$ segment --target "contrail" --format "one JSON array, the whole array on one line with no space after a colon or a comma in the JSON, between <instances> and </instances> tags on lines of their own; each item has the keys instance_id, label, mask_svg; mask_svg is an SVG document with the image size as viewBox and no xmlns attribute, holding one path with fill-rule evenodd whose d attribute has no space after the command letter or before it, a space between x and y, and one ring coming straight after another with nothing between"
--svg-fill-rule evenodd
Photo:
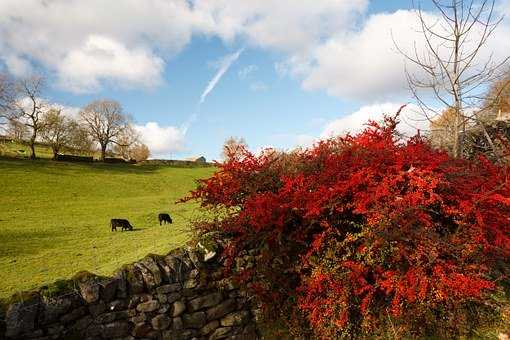
<instances>
[{"instance_id":1,"label":"contrail","mask_svg":"<svg viewBox=\"0 0 510 340\"><path fill-rule=\"evenodd\" d=\"M218 70L214 76L209 82L201 95L195 111L181 127L181 130L184 136L193 122L195 122L200 112L201 104L203 104L206 98L209 94L215 87L222 77L228 70L233 63L237 60L244 50L244 48L240 48L237 52L225 56L221 62L220 66Z\"/></svg>"},{"instance_id":2,"label":"contrail","mask_svg":"<svg viewBox=\"0 0 510 340\"><path fill-rule=\"evenodd\" d=\"M205 100L207 96L214 88L217 84L221 78L230 67L239 57L242 52L243 52L244 48L240 48L237 52L226 56L222 61L220 67L214 76L209 82L207 86L201 95L199 104L202 104Z\"/></svg>"},{"instance_id":3,"label":"contrail","mask_svg":"<svg viewBox=\"0 0 510 340\"><path fill-rule=\"evenodd\" d=\"M198 116L198 113L193 113L188 119L185 123L182 124L180 129L181 131L183 136L186 135L189 128L196 120Z\"/></svg>"}]
</instances>

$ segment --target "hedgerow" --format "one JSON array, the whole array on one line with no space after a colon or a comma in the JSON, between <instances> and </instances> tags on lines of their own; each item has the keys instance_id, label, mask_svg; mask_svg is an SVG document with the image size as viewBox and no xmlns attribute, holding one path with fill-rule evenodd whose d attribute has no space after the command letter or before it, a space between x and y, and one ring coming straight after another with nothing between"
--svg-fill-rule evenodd
<instances>
[{"instance_id":1,"label":"hedgerow","mask_svg":"<svg viewBox=\"0 0 510 340\"><path fill-rule=\"evenodd\" d=\"M243 249L257 249L260 253L256 267L239 273L240 278L251 281L251 286L265 303L267 314L284 308L291 317L288 324L294 326L293 332L310 332L321 338L361 337L388 334L395 336L452 336L470 333L481 324L495 321L499 308L493 297L503 293L508 284L510 245L510 170L481 157L476 160L452 159L447 153L433 150L421 136L403 140L397 133L397 118L387 117L382 124L371 122L362 133L320 142L311 148L286 154L269 151L257 156L245 150L230 157L211 178L200 181L198 187L184 200L199 200L203 208L222 217L197 226L203 231L221 230L233 236L233 241L223 254L232 261Z\"/></svg>"}]
</instances>

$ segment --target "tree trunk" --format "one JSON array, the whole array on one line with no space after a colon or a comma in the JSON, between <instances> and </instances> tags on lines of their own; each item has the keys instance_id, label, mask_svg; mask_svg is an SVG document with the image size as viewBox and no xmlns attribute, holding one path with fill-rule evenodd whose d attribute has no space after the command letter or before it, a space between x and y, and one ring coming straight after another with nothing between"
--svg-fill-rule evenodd
<instances>
[{"instance_id":1,"label":"tree trunk","mask_svg":"<svg viewBox=\"0 0 510 340\"><path fill-rule=\"evenodd\" d=\"M36 157L35 148L35 144L36 134L34 133L30 139L30 143L29 143L31 151L30 158L31 159L35 159Z\"/></svg>"},{"instance_id":2,"label":"tree trunk","mask_svg":"<svg viewBox=\"0 0 510 340\"><path fill-rule=\"evenodd\" d=\"M452 6L454 17L454 46L453 69L453 74L451 78L454 83L451 83L453 94L455 115L454 140L454 145L453 156L460 159L463 155L463 143L465 128L465 118L463 114L462 101L462 90L460 80L461 58L461 47L462 29L459 23L457 2L452 1Z\"/></svg>"},{"instance_id":3,"label":"tree trunk","mask_svg":"<svg viewBox=\"0 0 510 340\"><path fill-rule=\"evenodd\" d=\"M58 148L53 147L52 150L53 148L53 160L57 160L58 150L59 152Z\"/></svg>"},{"instance_id":4,"label":"tree trunk","mask_svg":"<svg viewBox=\"0 0 510 340\"><path fill-rule=\"evenodd\" d=\"M101 161L105 162L103 161L105 161L106 151L106 146L108 145L104 144L106 145L101 144Z\"/></svg>"},{"instance_id":5,"label":"tree trunk","mask_svg":"<svg viewBox=\"0 0 510 340\"><path fill-rule=\"evenodd\" d=\"M453 133L453 147L452 154L454 158L459 158L460 156L460 123L461 119L460 114L458 107L455 107L455 113Z\"/></svg>"}]
</instances>

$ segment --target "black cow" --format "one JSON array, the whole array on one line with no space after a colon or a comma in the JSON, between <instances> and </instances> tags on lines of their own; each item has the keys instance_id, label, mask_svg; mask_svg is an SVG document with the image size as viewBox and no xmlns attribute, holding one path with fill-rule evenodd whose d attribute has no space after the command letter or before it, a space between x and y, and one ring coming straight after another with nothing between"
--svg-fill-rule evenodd
<instances>
[{"instance_id":1,"label":"black cow","mask_svg":"<svg viewBox=\"0 0 510 340\"><path fill-rule=\"evenodd\" d=\"M111 219L111 229L112 231L116 231L118 226L119 227L120 227L122 231L127 230L133 230L133 227L128 220L124 219Z\"/></svg>"},{"instance_id":2,"label":"black cow","mask_svg":"<svg viewBox=\"0 0 510 340\"><path fill-rule=\"evenodd\" d=\"M159 224L162 225L162 222L167 223L172 223L172 220L169 214L165 213L160 213L158 216Z\"/></svg>"}]
</instances>

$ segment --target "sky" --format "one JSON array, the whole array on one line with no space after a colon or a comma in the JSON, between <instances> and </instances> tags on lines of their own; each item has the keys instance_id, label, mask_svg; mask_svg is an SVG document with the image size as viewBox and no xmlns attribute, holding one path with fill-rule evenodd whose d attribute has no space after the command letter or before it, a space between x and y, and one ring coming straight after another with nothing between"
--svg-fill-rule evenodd
<instances>
[{"instance_id":1,"label":"sky","mask_svg":"<svg viewBox=\"0 0 510 340\"><path fill-rule=\"evenodd\" d=\"M361 129L368 119L380 119L383 113L394 113L403 104L408 104L400 129L410 134L427 129L427 124L413 113L413 101L406 86L403 57L396 50L393 40L404 50L422 46L422 37L416 30L417 19L409 1L399 0L265 0L249 1L227 0L115 0L1 0L0 5L0 69L20 78L33 73L44 74L49 82L45 98L74 112L93 100L105 98L117 100L131 117L142 139L149 147L153 157L178 159L203 155L209 160L219 160L223 142L230 136L244 137L253 152L269 147L287 150L299 146L308 146L320 139ZM480 58L486 58L492 53L500 59L510 50L510 19L504 18ZM510 14L510 0L501 0L496 7L498 15ZM432 21L437 15L427 1L422 1L426 16ZM421 72L408 65L410 72Z\"/></svg>"}]
</instances>

